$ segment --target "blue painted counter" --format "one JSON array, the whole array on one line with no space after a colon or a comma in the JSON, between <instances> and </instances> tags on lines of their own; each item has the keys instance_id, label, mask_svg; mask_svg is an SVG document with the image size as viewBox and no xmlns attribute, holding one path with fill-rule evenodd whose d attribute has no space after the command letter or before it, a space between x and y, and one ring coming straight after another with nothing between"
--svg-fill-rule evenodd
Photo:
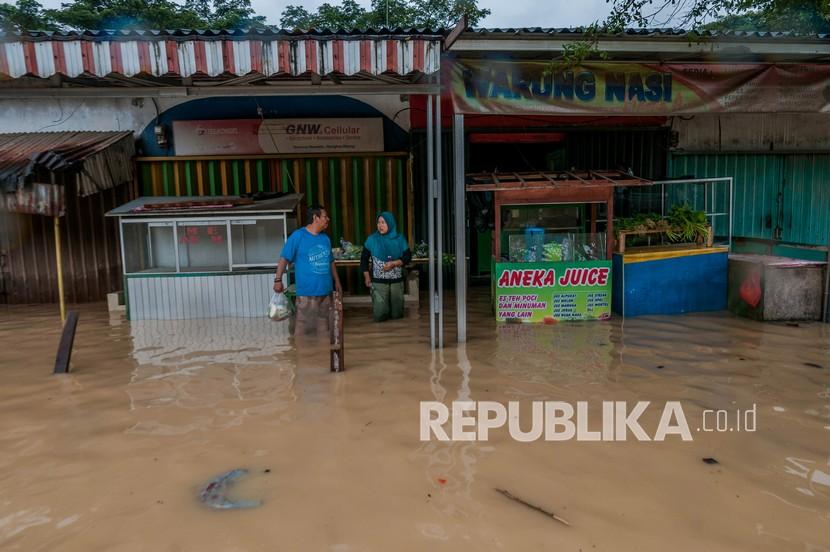
<instances>
[{"instance_id":1,"label":"blue painted counter","mask_svg":"<svg viewBox=\"0 0 830 552\"><path fill-rule=\"evenodd\" d=\"M613 284L612 303L613 311L624 316L634 316L650 314L677 314L693 312L726 310L727 306L727 281L728 249L724 247L698 248L698 247L633 251L613 254Z\"/></svg>"}]
</instances>

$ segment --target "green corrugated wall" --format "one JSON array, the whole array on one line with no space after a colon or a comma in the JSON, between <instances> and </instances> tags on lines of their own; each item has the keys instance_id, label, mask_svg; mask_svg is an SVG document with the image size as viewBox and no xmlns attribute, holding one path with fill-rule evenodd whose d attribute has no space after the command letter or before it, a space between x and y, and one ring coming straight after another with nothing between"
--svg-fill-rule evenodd
<instances>
[{"instance_id":1,"label":"green corrugated wall","mask_svg":"<svg viewBox=\"0 0 830 552\"><path fill-rule=\"evenodd\" d=\"M400 228L410 237L413 221L408 153L356 156L330 156L291 158L257 158L253 159L223 158L137 158L140 189L145 196L179 196L234 195L262 191L296 191L304 194L303 207L313 203L321 203L326 207L331 217L330 231L333 243L336 247L341 237L360 245L375 228L375 214L382 210L388 210L396 214ZM305 209L300 209L301 218Z\"/></svg>"},{"instance_id":2,"label":"green corrugated wall","mask_svg":"<svg viewBox=\"0 0 830 552\"><path fill-rule=\"evenodd\" d=\"M830 154L734 154L674 154L671 159L670 174L675 177L708 178L730 176L734 178L733 233L736 237L754 238L812 245L827 245L830 241ZM686 202L698 209L704 208L703 185L670 185L669 202ZM714 198L719 207L729 200L723 186ZM715 229L716 234L725 236L725 226L720 222Z\"/></svg>"}]
</instances>

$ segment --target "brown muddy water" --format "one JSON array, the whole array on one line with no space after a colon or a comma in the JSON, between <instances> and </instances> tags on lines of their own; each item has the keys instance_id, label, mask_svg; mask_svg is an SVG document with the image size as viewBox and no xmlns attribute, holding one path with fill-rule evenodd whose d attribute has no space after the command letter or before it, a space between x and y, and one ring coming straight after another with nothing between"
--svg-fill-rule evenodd
<instances>
[{"instance_id":1,"label":"brown muddy water","mask_svg":"<svg viewBox=\"0 0 830 552\"><path fill-rule=\"evenodd\" d=\"M433 355L428 349L428 321L414 311L401 321L373 325L368 310L346 310L346 373L330 374L325 353L298 354L285 326L265 319L130 323L108 314L103 305L83 306L70 375L51 376L60 329L53 307L0 307L0 550L234 551L539 550L573 551L754 550L830 551L830 325L762 324L725 315L692 315L539 326L498 325L489 319L485 297L477 292L471 299L470 343ZM591 415L600 414L602 401L681 401L694 438L689 443L672 436L664 442L515 442L505 429L492 431L487 442L419 441L419 402L434 401L518 401L529 410L531 401L589 401ZM198 500L199 490L213 477L236 467L251 471L232 488L233 497L263 501L260 507L247 510L213 510ZM757 404L757 432L699 432L703 409L743 410ZM499 488L566 519L568 527L495 491ZM648 410L641 420L652 435L661 410Z\"/></svg>"}]
</instances>

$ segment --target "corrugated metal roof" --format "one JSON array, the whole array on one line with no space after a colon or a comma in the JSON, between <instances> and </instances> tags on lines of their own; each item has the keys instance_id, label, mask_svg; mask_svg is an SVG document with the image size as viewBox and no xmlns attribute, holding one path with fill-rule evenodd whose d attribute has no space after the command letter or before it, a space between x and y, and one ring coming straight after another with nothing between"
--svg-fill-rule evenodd
<instances>
[{"instance_id":1,"label":"corrugated metal roof","mask_svg":"<svg viewBox=\"0 0 830 552\"><path fill-rule=\"evenodd\" d=\"M58 74L73 78L82 76L103 78L112 73L130 77L138 75L157 77L226 76L244 76L252 73L267 76L285 75L289 76L338 74L348 76L363 74L376 76L385 74L404 75L434 74L439 70L442 36L402 35L348 35L344 34L308 35L228 31L85 31L78 34L34 32L0 37L0 74L16 78L28 75L45 78Z\"/></svg>"},{"instance_id":2,"label":"corrugated metal roof","mask_svg":"<svg viewBox=\"0 0 830 552\"><path fill-rule=\"evenodd\" d=\"M815 39L826 40L830 39L830 34L825 33L809 35L800 35L789 32L755 31L691 31L683 29L669 28L651 28L641 29L629 28L617 33L607 33L599 35L605 37L641 37L658 38L662 37L681 38L701 38L744 39L748 38L769 39L813 40ZM573 38L584 35L589 31L585 27L563 28L525 27L523 28L468 28L464 33L479 35L536 35L549 37L561 35Z\"/></svg>"},{"instance_id":3,"label":"corrugated metal roof","mask_svg":"<svg viewBox=\"0 0 830 552\"><path fill-rule=\"evenodd\" d=\"M121 30L70 30L66 31L30 30L19 32L0 31L0 42L8 41L67 40L82 38L90 40L100 39L105 40L123 39L132 40L144 38L148 40L179 37L189 39L196 38L207 39L232 37L237 38L287 37L294 38L331 36L352 38L363 37L370 39L396 39L416 37L433 38L442 38L445 32L441 29L415 28L383 28L374 29L331 29L327 28L300 30L268 28L232 29L211 29Z\"/></svg>"},{"instance_id":4,"label":"corrugated metal roof","mask_svg":"<svg viewBox=\"0 0 830 552\"><path fill-rule=\"evenodd\" d=\"M132 165L130 160L134 154L134 140L130 131L118 132L103 132L80 131L74 132L18 133L0 134L0 191L13 192L22 186L26 177L38 169L60 172L83 165L79 175L80 195L84 196L119 185L132 179Z\"/></svg>"}]
</instances>

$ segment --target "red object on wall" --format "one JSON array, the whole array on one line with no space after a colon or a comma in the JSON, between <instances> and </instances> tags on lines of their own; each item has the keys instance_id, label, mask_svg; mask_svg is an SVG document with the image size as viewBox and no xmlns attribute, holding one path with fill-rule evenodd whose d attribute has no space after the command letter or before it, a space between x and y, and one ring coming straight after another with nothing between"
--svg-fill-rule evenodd
<instances>
[{"instance_id":1,"label":"red object on wall","mask_svg":"<svg viewBox=\"0 0 830 552\"><path fill-rule=\"evenodd\" d=\"M739 290L739 294L742 300L744 301L753 308L755 308L761 303L762 294L760 274L756 268L741 284Z\"/></svg>"}]
</instances>

